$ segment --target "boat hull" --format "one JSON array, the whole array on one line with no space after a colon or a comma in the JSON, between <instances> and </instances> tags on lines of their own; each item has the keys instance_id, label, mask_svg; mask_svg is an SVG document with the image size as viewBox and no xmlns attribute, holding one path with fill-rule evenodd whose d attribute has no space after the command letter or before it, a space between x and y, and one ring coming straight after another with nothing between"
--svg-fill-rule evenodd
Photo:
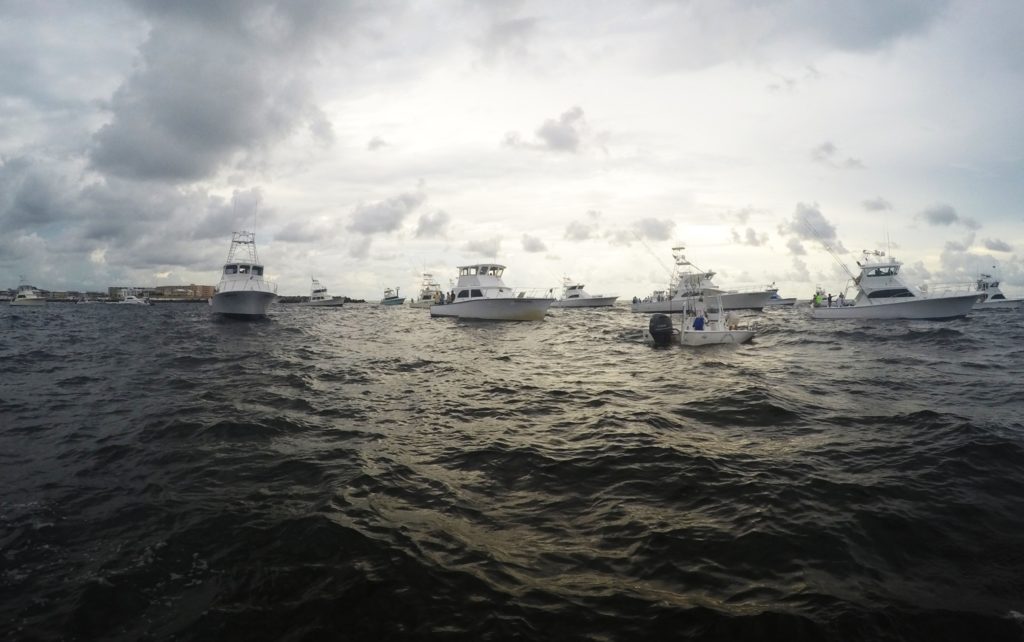
<instances>
[{"instance_id":1,"label":"boat hull","mask_svg":"<svg viewBox=\"0 0 1024 642\"><path fill-rule=\"evenodd\" d=\"M299 305L309 307L343 307L344 303L344 299L323 299L321 300L300 302Z\"/></svg>"},{"instance_id":2,"label":"boat hull","mask_svg":"<svg viewBox=\"0 0 1024 642\"><path fill-rule=\"evenodd\" d=\"M785 298L773 299L769 298L767 302L765 303L765 307L778 307L795 306L797 299L795 298Z\"/></svg>"},{"instance_id":3,"label":"boat hull","mask_svg":"<svg viewBox=\"0 0 1024 642\"><path fill-rule=\"evenodd\" d=\"M599 296L594 296L590 297L585 297L570 299L557 300L552 303L550 307L555 308L581 308L604 307L612 307L618 297L614 296L603 297Z\"/></svg>"},{"instance_id":4,"label":"boat hull","mask_svg":"<svg viewBox=\"0 0 1024 642\"><path fill-rule=\"evenodd\" d=\"M754 337L755 333L753 330L705 330L701 331L691 330L685 330L679 333L679 341L680 345L695 347L711 345L734 344L740 344L748 342Z\"/></svg>"},{"instance_id":5,"label":"boat hull","mask_svg":"<svg viewBox=\"0 0 1024 642\"><path fill-rule=\"evenodd\" d=\"M703 298L707 301L721 296L722 308L726 310L762 310L768 302L769 292L746 292L744 293L730 293L718 295L706 294ZM687 308L692 309L696 306L697 297L678 297L660 301L652 301L635 303L631 305L631 311L638 313L681 313Z\"/></svg>"},{"instance_id":6,"label":"boat hull","mask_svg":"<svg viewBox=\"0 0 1024 642\"><path fill-rule=\"evenodd\" d=\"M41 306L45 306L47 302L45 298L34 298L30 299L16 299L11 301L9 305L15 306L36 307Z\"/></svg>"},{"instance_id":7,"label":"boat hull","mask_svg":"<svg viewBox=\"0 0 1024 642\"><path fill-rule=\"evenodd\" d=\"M1001 299L999 300L990 300L977 303L973 306L973 310L991 310L995 309L1006 310L1019 310L1024 309L1024 299Z\"/></svg>"},{"instance_id":8,"label":"boat hull","mask_svg":"<svg viewBox=\"0 0 1024 642\"><path fill-rule=\"evenodd\" d=\"M232 290L234 291L217 292L209 301L213 313L227 316L256 318L266 316L267 308L277 297L276 293L257 290Z\"/></svg>"},{"instance_id":9,"label":"boat hull","mask_svg":"<svg viewBox=\"0 0 1024 642\"><path fill-rule=\"evenodd\" d=\"M430 313L432 317L450 317L477 320L512 321L542 321L548 309L555 300L548 298L524 298L501 298L481 299L431 306Z\"/></svg>"},{"instance_id":10,"label":"boat hull","mask_svg":"<svg viewBox=\"0 0 1024 642\"><path fill-rule=\"evenodd\" d=\"M812 308L812 317L816 319L887 319L936 320L956 318L966 316L972 309L977 299L978 294L966 294L945 297L919 298L889 302L881 302L839 307L820 307Z\"/></svg>"},{"instance_id":11,"label":"boat hull","mask_svg":"<svg viewBox=\"0 0 1024 642\"><path fill-rule=\"evenodd\" d=\"M411 308L424 309L428 309L433 306L438 304L430 300L424 301L413 301L409 304Z\"/></svg>"},{"instance_id":12,"label":"boat hull","mask_svg":"<svg viewBox=\"0 0 1024 642\"><path fill-rule=\"evenodd\" d=\"M380 304L387 306L398 306L403 304L406 298L402 297L403 298L397 298L381 300Z\"/></svg>"}]
</instances>

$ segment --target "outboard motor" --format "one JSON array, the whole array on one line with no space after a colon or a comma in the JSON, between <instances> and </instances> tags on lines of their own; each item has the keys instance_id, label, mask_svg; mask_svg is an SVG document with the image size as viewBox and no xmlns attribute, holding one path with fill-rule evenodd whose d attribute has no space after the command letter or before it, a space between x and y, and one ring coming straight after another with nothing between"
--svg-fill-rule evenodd
<instances>
[{"instance_id":1,"label":"outboard motor","mask_svg":"<svg viewBox=\"0 0 1024 642\"><path fill-rule=\"evenodd\" d=\"M670 345L672 340L673 332L673 326L669 315L663 314L653 314L649 323L649 331L655 346L662 347Z\"/></svg>"}]
</instances>

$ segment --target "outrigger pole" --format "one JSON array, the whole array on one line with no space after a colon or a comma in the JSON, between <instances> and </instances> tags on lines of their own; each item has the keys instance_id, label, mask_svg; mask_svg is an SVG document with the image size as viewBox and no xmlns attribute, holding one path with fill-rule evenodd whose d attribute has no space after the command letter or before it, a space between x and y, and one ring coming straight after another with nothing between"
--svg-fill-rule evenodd
<instances>
[{"instance_id":1,"label":"outrigger pole","mask_svg":"<svg viewBox=\"0 0 1024 642\"><path fill-rule=\"evenodd\" d=\"M802 218L801 221L812 233L824 247L828 253L840 266L848 275L851 280L855 283L858 281L845 263L839 258L832 248L817 231L813 226L806 218Z\"/></svg>"}]
</instances>

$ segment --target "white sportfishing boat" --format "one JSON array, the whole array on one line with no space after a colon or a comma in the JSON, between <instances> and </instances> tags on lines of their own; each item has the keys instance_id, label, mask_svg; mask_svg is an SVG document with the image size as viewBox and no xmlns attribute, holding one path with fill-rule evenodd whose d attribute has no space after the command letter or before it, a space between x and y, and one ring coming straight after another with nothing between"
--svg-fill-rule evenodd
<instances>
[{"instance_id":1,"label":"white sportfishing boat","mask_svg":"<svg viewBox=\"0 0 1024 642\"><path fill-rule=\"evenodd\" d=\"M147 298L141 298L137 296L135 288L127 288L122 291L122 298L112 303L122 305L137 305L147 306L152 304Z\"/></svg>"},{"instance_id":2,"label":"white sportfishing boat","mask_svg":"<svg viewBox=\"0 0 1024 642\"><path fill-rule=\"evenodd\" d=\"M489 263L458 267L459 275L455 290L455 297L453 302L431 306L430 313L432 317L452 317L464 319L514 321L538 321L543 319L554 298L549 296L527 296L527 291L517 291L506 286L501 279L505 266Z\"/></svg>"},{"instance_id":3,"label":"white sportfishing boat","mask_svg":"<svg viewBox=\"0 0 1024 642\"><path fill-rule=\"evenodd\" d=\"M255 236L253 232L242 231L234 233L220 281L209 303L214 313L233 317L254 318L266 316L268 306L277 299L276 285L264 279L264 267L258 260L255 244Z\"/></svg>"},{"instance_id":4,"label":"white sportfishing boat","mask_svg":"<svg viewBox=\"0 0 1024 642\"><path fill-rule=\"evenodd\" d=\"M428 308L443 301L445 295L440 286L434 279L432 274L427 273L423 273L421 288L418 297L409 303L411 308Z\"/></svg>"},{"instance_id":5,"label":"white sportfishing boat","mask_svg":"<svg viewBox=\"0 0 1024 642\"><path fill-rule=\"evenodd\" d=\"M551 308L580 308L609 307L613 306L617 298L617 295L605 295L599 294L593 295L586 292L583 284L575 283L568 278L564 278L562 296L551 304Z\"/></svg>"},{"instance_id":6,"label":"white sportfishing boat","mask_svg":"<svg viewBox=\"0 0 1024 642\"><path fill-rule=\"evenodd\" d=\"M988 274L980 274L979 278L976 282L976 291L983 296L973 307L976 310L1001 309L1010 309L1017 310L1024 309L1024 299L1018 298L1007 298L1000 289L1000 285L999 281Z\"/></svg>"},{"instance_id":7,"label":"white sportfishing boat","mask_svg":"<svg viewBox=\"0 0 1024 642\"><path fill-rule=\"evenodd\" d=\"M778 307L795 306L797 299L795 298L783 298L779 296L777 288L773 282L765 290L770 294L765 304L766 307Z\"/></svg>"},{"instance_id":8,"label":"white sportfishing boat","mask_svg":"<svg viewBox=\"0 0 1024 642\"><path fill-rule=\"evenodd\" d=\"M732 311L722 314L708 314L702 300L696 300L697 305L692 308L688 307L683 310L681 317L681 324L679 328L673 327L670 315L661 313L652 315L643 337L647 343L659 346L677 345L694 347L729 344L741 344L751 341L757 332L754 328L740 325L738 316ZM719 296L713 299L720 311L722 304Z\"/></svg>"},{"instance_id":9,"label":"white sportfishing boat","mask_svg":"<svg viewBox=\"0 0 1024 642\"><path fill-rule=\"evenodd\" d=\"M305 306L324 307L343 307L345 298L341 297L328 295L327 288L322 285L314 276L311 280L311 294L308 300L300 302L299 305Z\"/></svg>"},{"instance_id":10,"label":"white sportfishing boat","mask_svg":"<svg viewBox=\"0 0 1024 642\"><path fill-rule=\"evenodd\" d=\"M399 289L397 286L395 289L387 288L385 290L384 295L379 304L389 306L401 305L405 302L405 297L399 297Z\"/></svg>"},{"instance_id":11,"label":"white sportfishing boat","mask_svg":"<svg viewBox=\"0 0 1024 642\"><path fill-rule=\"evenodd\" d=\"M865 251L863 260L857 262L861 273L852 280L858 291L851 303L844 295L831 306L812 306L811 313L814 319L948 319L968 315L980 295L969 288L948 289L941 292L937 292L908 287L899 275L902 263L880 251Z\"/></svg>"},{"instance_id":12,"label":"white sportfishing boat","mask_svg":"<svg viewBox=\"0 0 1024 642\"><path fill-rule=\"evenodd\" d=\"M47 301L40 291L33 286L26 284L20 284L14 298L10 301L10 305L17 306L42 306L46 305Z\"/></svg>"},{"instance_id":13,"label":"white sportfishing boat","mask_svg":"<svg viewBox=\"0 0 1024 642\"><path fill-rule=\"evenodd\" d=\"M766 290L745 291L725 290L715 285L712 280L716 272L700 270L682 254L686 247L678 246L672 248L675 264L670 291L657 291L652 295L642 300L635 298L631 307L631 312L656 313L665 313L680 312L688 305L692 307L698 297L720 297L724 310L762 310L767 303L770 293Z\"/></svg>"}]
</instances>

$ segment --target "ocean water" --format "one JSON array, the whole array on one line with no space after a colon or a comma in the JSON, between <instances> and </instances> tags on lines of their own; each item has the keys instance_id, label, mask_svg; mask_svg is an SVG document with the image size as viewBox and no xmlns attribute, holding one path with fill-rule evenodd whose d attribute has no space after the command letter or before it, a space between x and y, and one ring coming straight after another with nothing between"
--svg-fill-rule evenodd
<instances>
[{"instance_id":1,"label":"ocean water","mask_svg":"<svg viewBox=\"0 0 1024 642\"><path fill-rule=\"evenodd\" d=\"M430 319L426 311L361 305L319 310L278 304L267 321L213 320L206 305L168 304L149 307L52 305L40 310L0 307L0 636L15 640L1024 640L1024 314L992 311L946 322L814 322L801 310L771 310L758 317L762 331L751 345L696 349L647 347L640 338L648 317L626 310L554 310L543 323L506 324Z\"/></svg>"}]
</instances>

